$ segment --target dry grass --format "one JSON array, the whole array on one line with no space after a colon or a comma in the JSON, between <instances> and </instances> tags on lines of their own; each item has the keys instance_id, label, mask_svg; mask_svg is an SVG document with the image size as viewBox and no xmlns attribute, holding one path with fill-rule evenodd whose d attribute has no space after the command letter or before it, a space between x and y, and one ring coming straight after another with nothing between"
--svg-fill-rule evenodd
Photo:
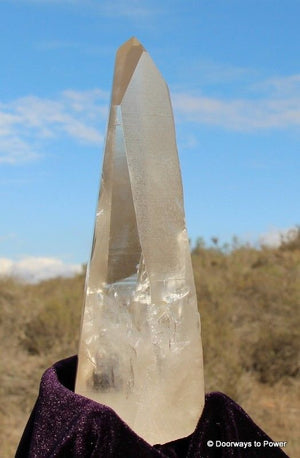
<instances>
[{"instance_id":1,"label":"dry grass","mask_svg":"<svg viewBox=\"0 0 300 458\"><path fill-rule=\"evenodd\" d=\"M59 279L43 282L37 285L26 285L8 278L0 281L0 343L1 349L0 386L0 432L1 458L7 458L13 456L38 393L40 379L43 372L57 360L77 353L77 341L83 293L83 286L84 280L82 275L71 279ZM32 336L32 344L29 343Z\"/></svg>"},{"instance_id":2,"label":"dry grass","mask_svg":"<svg viewBox=\"0 0 300 458\"><path fill-rule=\"evenodd\" d=\"M298 233L298 238L278 249L263 248L259 250L235 244L231 250L219 248L217 244L211 249L199 244L193 252L193 260L199 307L201 312L205 367L206 391L223 391L240 404L266 433L276 440L289 441L285 452L292 456L300 456L300 446L296 430L299 407L298 395L299 387L298 371L299 331L299 284L300 238ZM26 285L9 278L0 280L0 343L3 356L0 371L0 429L1 458L13 456L37 394L40 378L44 370L57 360L76 353L83 293L83 275L70 279L57 279L34 285Z\"/></svg>"}]
</instances>

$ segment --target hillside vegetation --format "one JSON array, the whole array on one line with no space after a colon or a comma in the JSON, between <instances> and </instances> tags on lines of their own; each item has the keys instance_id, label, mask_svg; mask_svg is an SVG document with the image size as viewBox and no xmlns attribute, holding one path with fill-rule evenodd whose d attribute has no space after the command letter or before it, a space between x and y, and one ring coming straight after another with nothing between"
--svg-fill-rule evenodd
<instances>
[{"instance_id":1,"label":"hillside vegetation","mask_svg":"<svg viewBox=\"0 0 300 458\"><path fill-rule=\"evenodd\" d=\"M300 446L296 428L299 412L299 340L300 318L299 314L300 292L300 232L298 237L276 249L265 248L257 249L235 243L230 247L219 247L215 238L213 247L206 247L200 240L192 254L199 309L201 314L204 355L206 391L221 391L227 394L242 406L260 427L275 440L289 441L285 451L291 456L300 456ZM57 360L75 354L77 350L84 285L84 279L81 275L70 279L59 279L44 281L35 285L24 284L11 278L0 279L0 343L3 356L0 369L0 430L1 458L12 457L38 393L40 378L44 370Z\"/></svg>"}]
</instances>

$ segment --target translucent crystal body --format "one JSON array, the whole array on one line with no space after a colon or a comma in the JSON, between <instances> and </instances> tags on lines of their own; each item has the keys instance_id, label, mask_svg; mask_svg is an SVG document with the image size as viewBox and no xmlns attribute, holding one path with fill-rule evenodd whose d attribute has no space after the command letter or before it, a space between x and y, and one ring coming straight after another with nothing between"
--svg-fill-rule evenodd
<instances>
[{"instance_id":1,"label":"translucent crystal body","mask_svg":"<svg viewBox=\"0 0 300 458\"><path fill-rule=\"evenodd\" d=\"M75 391L113 408L133 430L151 444L168 442L192 433L202 412L204 401L202 350L199 319L187 232L185 225L181 178L176 145L173 115L167 86L148 53L136 39L132 38L117 51L109 121L92 251L86 279L86 290L79 353L79 359Z\"/></svg>"}]
</instances>

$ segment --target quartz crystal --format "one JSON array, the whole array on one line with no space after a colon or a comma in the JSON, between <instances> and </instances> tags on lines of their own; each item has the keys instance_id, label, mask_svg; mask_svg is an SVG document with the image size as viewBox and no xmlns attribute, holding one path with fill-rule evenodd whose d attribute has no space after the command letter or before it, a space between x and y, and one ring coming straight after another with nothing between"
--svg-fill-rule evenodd
<instances>
[{"instance_id":1,"label":"quartz crystal","mask_svg":"<svg viewBox=\"0 0 300 458\"><path fill-rule=\"evenodd\" d=\"M75 392L111 407L137 434L151 444L168 442L193 433L202 411L204 402L202 355L200 326L187 231L185 225L181 177L176 144L173 114L167 85L148 53L136 38L130 38L117 52L101 184L91 256L87 272L76 384Z\"/></svg>"}]
</instances>

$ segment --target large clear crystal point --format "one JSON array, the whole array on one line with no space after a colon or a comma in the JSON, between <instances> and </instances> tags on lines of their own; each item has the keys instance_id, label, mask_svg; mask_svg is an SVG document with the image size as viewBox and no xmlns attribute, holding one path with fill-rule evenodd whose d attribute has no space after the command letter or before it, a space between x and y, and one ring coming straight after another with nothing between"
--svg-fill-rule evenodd
<instances>
[{"instance_id":1,"label":"large clear crystal point","mask_svg":"<svg viewBox=\"0 0 300 458\"><path fill-rule=\"evenodd\" d=\"M76 392L109 406L139 435L151 444L168 442L190 434L195 428L203 408L204 400L202 353L200 326L187 232L185 226L182 187L175 136L173 115L167 85L147 52L136 38L132 38L120 47L117 53L100 193L97 211L92 251L86 279L85 305L83 314L76 385Z\"/></svg>"}]
</instances>

